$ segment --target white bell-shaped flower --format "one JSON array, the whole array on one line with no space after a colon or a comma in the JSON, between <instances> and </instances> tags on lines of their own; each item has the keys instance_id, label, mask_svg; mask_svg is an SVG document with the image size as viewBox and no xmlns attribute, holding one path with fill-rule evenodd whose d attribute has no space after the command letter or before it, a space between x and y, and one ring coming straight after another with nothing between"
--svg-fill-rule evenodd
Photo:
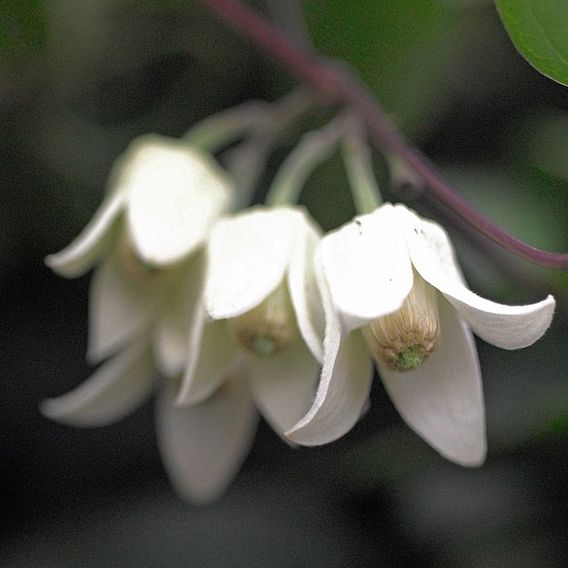
<instances>
[{"instance_id":1,"label":"white bell-shaped flower","mask_svg":"<svg viewBox=\"0 0 568 568\"><path fill-rule=\"evenodd\" d=\"M156 345L163 370L169 374L180 370L187 344L182 329L188 326L189 315L194 308L199 292L202 274L202 260L199 252L212 226L219 216L227 211L231 197L230 185L223 172L211 157L192 148L177 140L149 134L135 140L114 165L110 178L108 195L92 220L78 237L60 253L47 257L46 263L58 273L68 277L76 277L87 271L96 263L101 262L92 284L90 306L89 359L97 363L155 323Z\"/></svg>"},{"instance_id":2,"label":"white bell-shaped flower","mask_svg":"<svg viewBox=\"0 0 568 568\"><path fill-rule=\"evenodd\" d=\"M237 375L245 378L257 407L276 432L281 434L295 423L307 411L314 397L319 366L322 358L323 314L313 268L313 256L321 231L301 208L281 207L273 209L257 207L241 214L219 221L212 232L208 246L208 267L201 318L195 318L189 348L188 364L178 399L180 406L206 400L228 377Z\"/></svg>"},{"instance_id":3,"label":"white bell-shaped flower","mask_svg":"<svg viewBox=\"0 0 568 568\"><path fill-rule=\"evenodd\" d=\"M241 378L230 378L216 393L203 403L187 408L179 408L175 403L180 381L168 377L159 382L147 337L137 340L101 366L89 379L72 391L56 399L48 399L41 404L42 414L55 421L77 427L100 427L114 423L137 409L157 390L156 409L156 425L158 444L166 472L180 496L194 503L207 503L216 499L224 492L245 459L253 440L258 416L247 385Z\"/></svg>"},{"instance_id":4,"label":"white bell-shaped flower","mask_svg":"<svg viewBox=\"0 0 568 568\"><path fill-rule=\"evenodd\" d=\"M402 205L385 204L370 214L361 216L323 238L316 253L316 271L326 314L323 369L315 401L305 416L286 433L291 440L304 445L319 445L335 440L350 430L359 418L368 398L372 376L369 353L373 355L386 390L407 424L445 457L463 465L478 465L484 460L486 452L485 418L481 378L476 348L469 328L487 342L505 349L518 349L530 345L544 334L552 319L556 301L551 296L538 303L525 306L505 306L479 297L467 288L456 260L452 245L445 231L437 224L423 219Z\"/></svg>"},{"instance_id":5,"label":"white bell-shaped flower","mask_svg":"<svg viewBox=\"0 0 568 568\"><path fill-rule=\"evenodd\" d=\"M108 196L93 219L77 239L61 253L48 257L47 262L55 271L70 277L79 276L100 261L91 286L90 311L89 358L96 362L114 354L86 381L74 390L58 398L44 401L41 408L46 417L69 425L90 427L107 425L121 419L139 406L158 388L156 421L159 445L167 472L181 495L195 502L209 502L223 492L244 459L254 435L257 414L248 391L237 378L226 381L227 385L202 405L182 409L175 406L174 395L179 387L179 375L185 363L190 325L193 315L201 306L204 265L203 245L215 221L230 206L231 188L222 171L210 157L186 146L182 142L157 136L145 136L133 142L113 168ZM166 379L158 384L156 364Z\"/></svg>"}]
</instances>

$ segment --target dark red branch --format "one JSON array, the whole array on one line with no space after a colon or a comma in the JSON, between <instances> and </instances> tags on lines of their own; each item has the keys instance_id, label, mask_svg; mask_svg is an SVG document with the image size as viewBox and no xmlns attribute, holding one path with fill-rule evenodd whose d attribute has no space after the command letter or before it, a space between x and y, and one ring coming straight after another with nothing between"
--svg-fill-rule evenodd
<instances>
[{"instance_id":1,"label":"dark red branch","mask_svg":"<svg viewBox=\"0 0 568 568\"><path fill-rule=\"evenodd\" d=\"M202 4L237 31L263 49L264 52L298 78L308 84L322 96L350 107L359 115L368 128L371 137L380 149L397 153L424 181L430 196L436 199L473 227L506 249L536 264L547 267L568 268L568 254L553 253L530 246L502 229L487 218L466 201L436 170L420 152L408 145L399 133L391 124L378 102L369 91L353 76L343 68L299 47L280 30L273 26L254 11L237 0L200 0Z\"/></svg>"}]
</instances>

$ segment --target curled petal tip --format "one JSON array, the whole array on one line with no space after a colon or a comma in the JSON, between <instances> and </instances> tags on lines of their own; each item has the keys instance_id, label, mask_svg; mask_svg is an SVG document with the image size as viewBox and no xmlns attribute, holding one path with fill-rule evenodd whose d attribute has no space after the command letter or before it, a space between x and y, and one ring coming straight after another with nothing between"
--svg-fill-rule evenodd
<instances>
[{"instance_id":1,"label":"curled petal tip","mask_svg":"<svg viewBox=\"0 0 568 568\"><path fill-rule=\"evenodd\" d=\"M69 255L62 251L63 252L47 255L44 259L44 264L58 275L70 278L79 276L89 268L81 269L76 269L71 264L69 260Z\"/></svg>"},{"instance_id":2,"label":"curled petal tip","mask_svg":"<svg viewBox=\"0 0 568 568\"><path fill-rule=\"evenodd\" d=\"M46 399L40 402L38 406L41 414L45 417L54 420L56 419L58 414L56 410L57 406L54 402L56 399Z\"/></svg>"}]
</instances>

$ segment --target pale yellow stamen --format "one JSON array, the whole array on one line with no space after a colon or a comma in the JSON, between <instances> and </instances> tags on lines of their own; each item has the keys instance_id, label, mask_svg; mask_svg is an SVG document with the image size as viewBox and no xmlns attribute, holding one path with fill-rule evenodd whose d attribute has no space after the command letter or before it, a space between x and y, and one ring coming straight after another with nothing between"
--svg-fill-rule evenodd
<instances>
[{"instance_id":1,"label":"pale yellow stamen","mask_svg":"<svg viewBox=\"0 0 568 568\"><path fill-rule=\"evenodd\" d=\"M285 286L281 285L256 307L242 315L232 319L229 323L238 342L249 351L260 357L268 357L286 348L297 336L297 327L294 313L289 296Z\"/></svg>"},{"instance_id":2,"label":"pale yellow stamen","mask_svg":"<svg viewBox=\"0 0 568 568\"><path fill-rule=\"evenodd\" d=\"M436 295L436 290L423 279L418 273L414 270L414 282L411 290L400 309L393 313L379 318L366 326L362 330L365 339L376 361L382 365L398 371L407 371L419 367L435 350L439 344L440 338L440 327Z\"/></svg>"},{"instance_id":3,"label":"pale yellow stamen","mask_svg":"<svg viewBox=\"0 0 568 568\"><path fill-rule=\"evenodd\" d=\"M136 254L129 236L125 231L119 241L119 256L122 268L125 274L132 280L138 284L147 287L153 286L156 282L161 281L173 273L173 268L164 268L155 266L145 262Z\"/></svg>"}]
</instances>

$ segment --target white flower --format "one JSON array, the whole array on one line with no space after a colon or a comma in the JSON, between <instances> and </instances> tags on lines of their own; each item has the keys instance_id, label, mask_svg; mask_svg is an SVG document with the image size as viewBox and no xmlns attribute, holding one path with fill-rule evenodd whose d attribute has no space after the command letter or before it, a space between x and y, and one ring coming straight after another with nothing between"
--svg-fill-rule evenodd
<instances>
[{"instance_id":1,"label":"white flower","mask_svg":"<svg viewBox=\"0 0 568 568\"><path fill-rule=\"evenodd\" d=\"M46 259L47 264L60 274L70 277L80 276L98 262L103 261L92 282L90 305L88 358L96 363L116 351L142 332L146 332L155 324L156 345L162 370L171 376L181 369L186 351L184 328L199 295L202 273L202 258L199 252L215 220L228 209L231 193L229 184L221 170L211 158L177 140L149 134L135 140L115 164L111 173L108 195L92 220L74 242L61 252Z\"/></svg>"},{"instance_id":2,"label":"white flower","mask_svg":"<svg viewBox=\"0 0 568 568\"><path fill-rule=\"evenodd\" d=\"M246 379L257 407L276 432L281 434L303 416L313 400L322 352L323 317L313 267L313 253L319 240L319 230L302 209L286 207L271 209L258 207L233 217L220 221L212 232L208 246L208 274L206 279L202 317L194 320L187 367L178 400L180 404L190 404L207 399L227 377L238 376Z\"/></svg>"},{"instance_id":3,"label":"white flower","mask_svg":"<svg viewBox=\"0 0 568 568\"><path fill-rule=\"evenodd\" d=\"M186 359L189 329L193 313L201 306L204 265L203 245L214 222L229 207L230 187L219 167L208 157L178 141L156 136L146 136L135 141L114 166L108 196L94 218L77 239L61 253L48 257L47 262L54 270L68 277L79 276L101 260L91 288L89 358L97 362L118 351L78 388L56 399L44 401L41 410L48 418L74 426L102 426L119 420L142 404L156 390L156 364L168 378L163 381L157 399L157 435L166 470L179 492L188 499L199 502L208 502L223 492L245 457L253 437L257 414L246 385L237 378L231 379L207 401L194 407L181 409L175 406L180 374Z\"/></svg>"},{"instance_id":4,"label":"white flower","mask_svg":"<svg viewBox=\"0 0 568 568\"><path fill-rule=\"evenodd\" d=\"M316 254L318 280L327 314L322 375L315 401L306 415L286 433L292 441L306 445L325 444L345 434L356 422L368 397L372 375L369 353L373 353L382 381L394 404L408 425L445 457L463 465L478 465L484 460L486 452L485 418L481 378L477 354L470 328L484 340L504 349L517 349L530 345L544 334L552 319L555 303L551 296L536 304L524 306L504 306L479 297L466 287L447 234L439 225L422 219L403 206L386 204L368 215L362 216L323 238Z\"/></svg>"},{"instance_id":5,"label":"white flower","mask_svg":"<svg viewBox=\"0 0 568 568\"><path fill-rule=\"evenodd\" d=\"M41 406L42 413L53 420L76 427L97 427L114 423L138 408L160 387L156 401L156 428L159 447L166 471L179 494L191 502L208 503L222 494L240 467L248 452L256 430L257 414L247 386L244 381L234 378L228 381L209 400L190 408L176 407L175 401L180 381L168 378L159 383L156 379L156 371L147 337L134 342L113 358L106 362L86 381L74 390L58 398L44 401Z\"/></svg>"}]
</instances>

